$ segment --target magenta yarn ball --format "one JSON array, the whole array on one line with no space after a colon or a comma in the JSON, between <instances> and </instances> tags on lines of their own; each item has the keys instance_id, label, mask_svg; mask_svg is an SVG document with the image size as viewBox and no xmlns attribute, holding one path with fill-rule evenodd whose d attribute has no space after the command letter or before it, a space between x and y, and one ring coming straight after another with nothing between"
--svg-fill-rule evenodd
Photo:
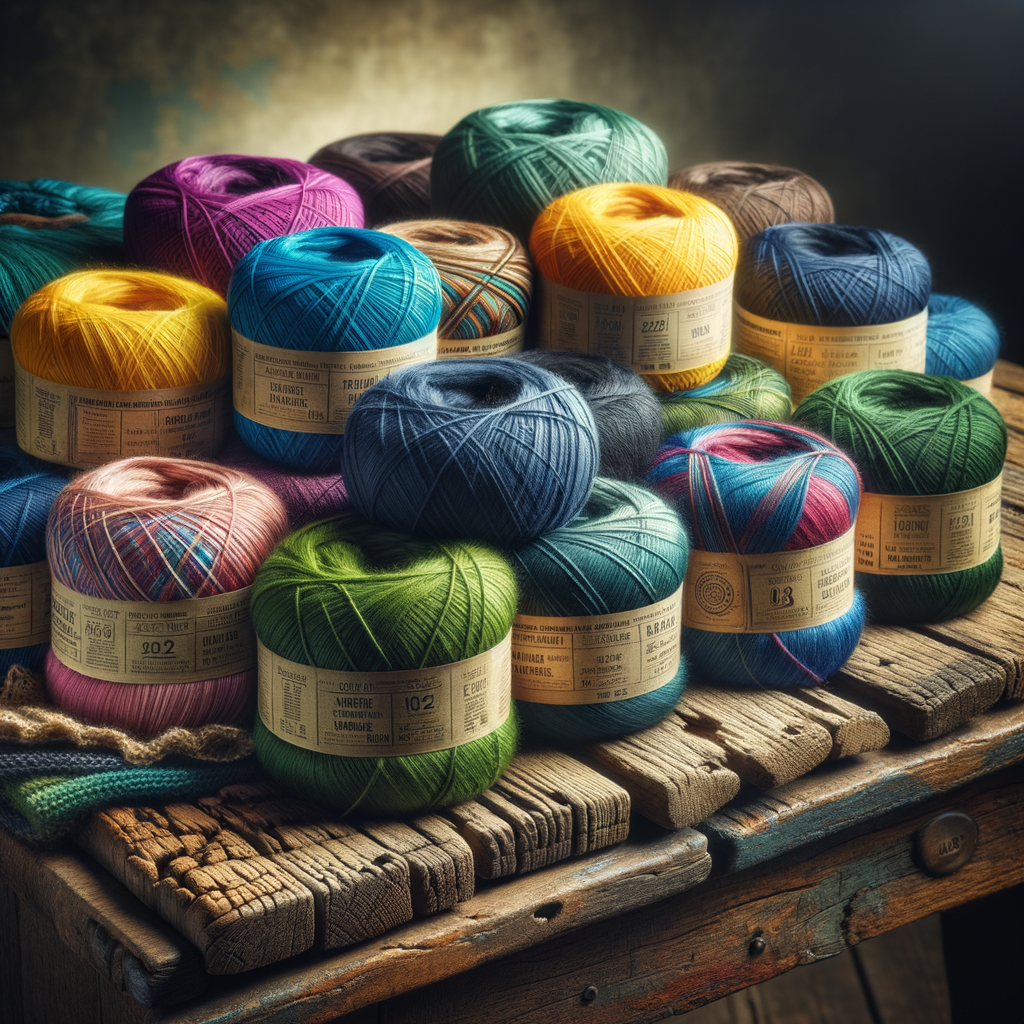
<instances>
[{"instance_id":1,"label":"magenta yarn ball","mask_svg":"<svg viewBox=\"0 0 1024 1024\"><path fill-rule=\"evenodd\" d=\"M124 213L124 243L127 260L141 266L163 270L198 281L225 297L234 265L252 246L265 239L326 226L364 226L363 206L357 192L343 179L298 160L234 155L193 156L164 167L139 183L129 194Z\"/></svg>"}]
</instances>

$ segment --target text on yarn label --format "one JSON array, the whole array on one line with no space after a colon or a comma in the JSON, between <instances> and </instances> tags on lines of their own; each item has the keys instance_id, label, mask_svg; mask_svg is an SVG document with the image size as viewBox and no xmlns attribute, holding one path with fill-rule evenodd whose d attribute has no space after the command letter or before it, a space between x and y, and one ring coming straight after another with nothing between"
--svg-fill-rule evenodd
<instances>
[{"instance_id":1,"label":"text on yarn label","mask_svg":"<svg viewBox=\"0 0 1024 1024\"><path fill-rule=\"evenodd\" d=\"M437 359L456 358L476 358L488 356L501 356L522 351L525 337L525 323L509 331L497 335L475 338L454 338L438 340Z\"/></svg>"},{"instance_id":2,"label":"text on yarn label","mask_svg":"<svg viewBox=\"0 0 1024 1024\"><path fill-rule=\"evenodd\" d=\"M50 628L51 581L48 562L44 560L36 563L0 568L0 650L16 648L50 642Z\"/></svg>"}]
</instances>

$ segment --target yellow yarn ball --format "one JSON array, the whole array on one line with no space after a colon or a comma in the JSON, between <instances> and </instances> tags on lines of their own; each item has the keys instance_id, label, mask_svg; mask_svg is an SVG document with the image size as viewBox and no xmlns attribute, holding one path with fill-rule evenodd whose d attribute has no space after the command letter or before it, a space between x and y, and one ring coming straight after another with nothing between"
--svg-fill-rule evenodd
<instances>
[{"instance_id":1,"label":"yellow yarn ball","mask_svg":"<svg viewBox=\"0 0 1024 1024\"><path fill-rule=\"evenodd\" d=\"M530 249L539 272L547 280L579 291L634 297L671 295L723 282L735 272L738 254L737 236L729 217L718 207L697 195L654 185L627 183L600 184L567 194L551 202L535 220L530 237ZM711 363L685 371L641 374L658 391L688 390L713 379L725 364L727 355Z\"/></svg>"}]
</instances>

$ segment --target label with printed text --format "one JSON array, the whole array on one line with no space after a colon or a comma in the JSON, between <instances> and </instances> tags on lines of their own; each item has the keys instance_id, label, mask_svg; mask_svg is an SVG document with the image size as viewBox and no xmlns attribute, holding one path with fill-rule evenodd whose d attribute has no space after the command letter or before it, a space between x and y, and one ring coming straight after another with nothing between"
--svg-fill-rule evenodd
<instances>
[{"instance_id":1,"label":"label with printed text","mask_svg":"<svg viewBox=\"0 0 1024 1024\"><path fill-rule=\"evenodd\" d=\"M134 456L154 456L197 459L212 459L224 444L230 412L229 379L185 388L133 391L92 389L56 384L32 375L16 364L16 420L18 444L23 450L42 459L79 468L87 468Z\"/></svg>"},{"instance_id":2,"label":"label with printed text","mask_svg":"<svg viewBox=\"0 0 1024 1024\"><path fill-rule=\"evenodd\" d=\"M0 336L0 429L7 429L15 426L15 364L10 339L5 336Z\"/></svg>"},{"instance_id":3,"label":"label with printed text","mask_svg":"<svg viewBox=\"0 0 1024 1024\"><path fill-rule=\"evenodd\" d=\"M638 373L665 373L683 371L707 365L728 356L731 341L733 275L715 284L671 295L644 297L627 297L578 291L552 282L538 274L539 348L578 351L603 355L628 366Z\"/></svg>"},{"instance_id":4,"label":"label with printed text","mask_svg":"<svg viewBox=\"0 0 1024 1024\"><path fill-rule=\"evenodd\" d=\"M437 343L437 358L472 358L490 356L501 356L522 351L525 337L525 323L509 331L496 335L478 338L458 339L460 338L439 339Z\"/></svg>"},{"instance_id":5,"label":"label with printed text","mask_svg":"<svg viewBox=\"0 0 1024 1024\"><path fill-rule=\"evenodd\" d=\"M255 664L255 639L250 620L250 587L211 597L165 602L134 602L93 598L78 594L54 580L52 586L51 642L54 654L64 665L87 676L113 682L139 684L185 683L213 679L251 670Z\"/></svg>"},{"instance_id":6,"label":"label with printed text","mask_svg":"<svg viewBox=\"0 0 1024 1024\"><path fill-rule=\"evenodd\" d=\"M844 615L852 606L854 598L854 528L827 544L801 550L764 554L717 553L691 549L685 584L684 619L688 627L722 633L764 633L794 630L823 624Z\"/></svg>"},{"instance_id":7,"label":"label with printed text","mask_svg":"<svg viewBox=\"0 0 1024 1024\"><path fill-rule=\"evenodd\" d=\"M0 568L0 649L10 649L50 642L50 631L51 577L48 563L44 560L36 563Z\"/></svg>"},{"instance_id":8,"label":"label with printed text","mask_svg":"<svg viewBox=\"0 0 1024 1024\"><path fill-rule=\"evenodd\" d=\"M927 310L902 321L880 325L838 328L791 324L761 317L736 306L734 334L736 351L762 360L778 370L790 385L794 404L825 382L841 375L868 369L897 369L924 372L926 356Z\"/></svg>"},{"instance_id":9,"label":"label with printed text","mask_svg":"<svg viewBox=\"0 0 1024 1024\"><path fill-rule=\"evenodd\" d=\"M372 672L356 672L316 668L281 657L258 642L258 704L261 721L281 740L308 750L349 757L382 757L421 753L452 748L486 736L499 728L510 714L510 633L494 648L459 662L420 669Z\"/></svg>"},{"instance_id":10,"label":"label with printed text","mask_svg":"<svg viewBox=\"0 0 1024 1024\"><path fill-rule=\"evenodd\" d=\"M316 352L285 349L254 342L233 331L234 376L233 381L234 408L243 416L265 426L302 433L343 434L349 414L357 399L375 383L392 372L406 366L436 359L438 350L436 332L404 345L359 352Z\"/></svg>"},{"instance_id":11,"label":"label with printed text","mask_svg":"<svg viewBox=\"0 0 1024 1024\"><path fill-rule=\"evenodd\" d=\"M668 683L678 672L681 657L682 587L663 600L642 608L601 616L556 617L516 615L512 635L512 694L516 699L545 704L576 705L619 701L651 692Z\"/></svg>"},{"instance_id":12,"label":"label with printed text","mask_svg":"<svg viewBox=\"0 0 1024 1024\"><path fill-rule=\"evenodd\" d=\"M997 550L1000 538L1002 473L989 483L970 490L942 495L902 496L863 492L856 522L856 570L872 574L917 575L957 571L985 564Z\"/></svg>"}]
</instances>

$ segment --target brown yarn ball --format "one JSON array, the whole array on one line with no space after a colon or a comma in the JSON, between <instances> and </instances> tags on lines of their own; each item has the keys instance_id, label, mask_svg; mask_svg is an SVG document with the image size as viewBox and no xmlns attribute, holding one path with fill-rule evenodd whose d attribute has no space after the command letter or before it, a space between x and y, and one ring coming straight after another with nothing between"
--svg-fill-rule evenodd
<instances>
[{"instance_id":1,"label":"brown yarn ball","mask_svg":"<svg viewBox=\"0 0 1024 1024\"><path fill-rule=\"evenodd\" d=\"M355 189L364 205L366 227L374 227L387 222L428 216L430 211L430 173L433 154L441 137L437 135L394 132L379 132L351 136L323 146L307 162L343 179Z\"/></svg>"},{"instance_id":2,"label":"brown yarn ball","mask_svg":"<svg viewBox=\"0 0 1024 1024\"><path fill-rule=\"evenodd\" d=\"M774 165L736 161L722 161L699 164L674 172L668 182L670 187L697 194L719 206L731 219L741 242L772 226L794 221L820 223L832 223L835 218L833 203L827 191L815 179L795 169Z\"/></svg>"}]
</instances>

